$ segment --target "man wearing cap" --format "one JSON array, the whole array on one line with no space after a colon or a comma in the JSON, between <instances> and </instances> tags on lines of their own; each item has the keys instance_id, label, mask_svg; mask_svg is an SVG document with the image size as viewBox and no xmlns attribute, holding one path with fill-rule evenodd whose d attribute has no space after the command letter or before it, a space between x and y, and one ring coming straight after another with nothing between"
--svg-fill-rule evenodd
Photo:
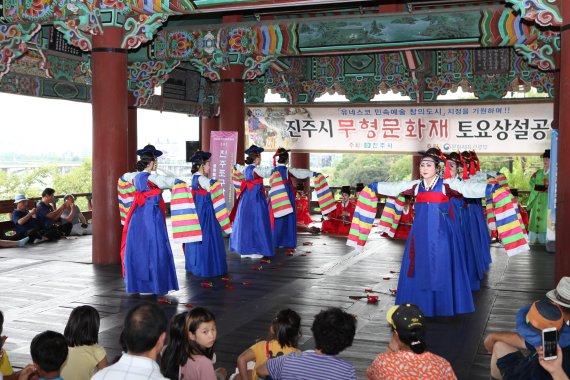
<instances>
[{"instance_id":1,"label":"man wearing cap","mask_svg":"<svg viewBox=\"0 0 570 380\"><path fill-rule=\"evenodd\" d=\"M40 226L36 218L36 207L29 211L27 209L28 200L25 195L21 194L16 195L14 204L17 206L12 213L12 220L15 226L16 234L16 239L21 239L28 237L31 243L42 239L42 235Z\"/></svg>"},{"instance_id":2,"label":"man wearing cap","mask_svg":"<svg viewBox=\"0 0 570 380\"><path fill-rule=\"evenodd\" d=\"M387 314L387 320L393 330L393 336L387 351L378 355L371 366L367 369L366 373L369 380L392 379L400 379L449 380L455 380L456 376L449 362L445 359L428 351L424 340L425 330L425 317L419 307L413 304L403 304L390 307Z\"/></svg>"},{"instance_id":3,"label":"man wearing cap","mask_svg":"<svg viewBox=\"0 0 570 380\"><path fill-rule=\"evenodd\" d=\"M550 167L550 151L548 148L541 156L543 160L543 168L534 173L530 180L530 194L527 206L530 216L529 218L530 222L528 227L529 239L529 243L534 244L546 244L546 235L548 204L549 171Z\"/></svg>"},{"instance_id":4,"label":"man wearing cap","mask_svg":"<svg viewBox=\"0 0 570 380\"><path fill-rule=\"evenodd\" d=\"M351 190L350 186L342 186L340 191L341 193L341 199L336 202L336 208L326 216L329 218L322 223L322 232L325 233L340 235L349 235L350 229L351 221L355 211L355 204L350 199Z\"/></svg>"},{"instance_id":5,"label":"man wearing cap","mask_svg":"<svg viewBox=\"0 0 570 380\"><path fill-rule=\"evenodd\" d=\"M558 330L558 344L562 349L564 361L563 366L565 372L570 371L570 328L564 321L563 314L559 307L548 300L542 299L525 306L517 311L516 322L516 332L495 332L488 335L484 341L484 345L488 352L492 353L491 362L491 378L496 379L519 379L550 378L548 373L541 366L537 352L542 344L542 330L553 327ZM530 350L530 355L526 356L519 350Z\"/></svg>"}]
</instances>

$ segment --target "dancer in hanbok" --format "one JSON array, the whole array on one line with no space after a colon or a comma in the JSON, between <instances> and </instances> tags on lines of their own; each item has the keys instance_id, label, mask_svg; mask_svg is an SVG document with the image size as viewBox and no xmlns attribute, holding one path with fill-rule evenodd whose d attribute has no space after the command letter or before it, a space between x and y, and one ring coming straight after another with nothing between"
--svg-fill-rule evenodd
<instances>
[{"instance_id":1,"label":"dancer in hanbok","mask_svg":"<svg viewBox=\"0 0 570 380\"><path fill-rule=\"evenodd\" d=\"M475 291L480 289L480 283L484 276L486 266L481 252L483 248L480 245L480 239L474 233L478 227L471 224L475 221L470 214L468 202L468 199L456 196L450 198L453 214L453 220L457 230L458 239L465 262L471 289ZM446 156L447 164L449 168L449 178L453 179L464 180L459 175L460 170L457 169L463 166L461 159L460 154L456 152L452 152ZM474 200L479 203L479 208L481 208L481 199Z\"/></svg>"},{"instance_id":2,"label":"dancer in hanbok","mask_svg":"<svg viewBox=\"0 0 570 380\"><path fill-rule=\"evenodd\" d=\"M529 239L531 244L546 244L547 217L548 213L548 195L550 163L550 151L548 148L541 156L543 160L543 168L534 173L530 180L530 194L527 206L529 213L529 224L528 228L529 234Z\"/></svg>"},{"instance_id":3,"label":"dancer in hanbok","mask_svg":"<svg viewBox=\"0 0 570 380\"><path fill-rule=\"evenodd\" d=\"M453 213L449 196L458 195L475 198L485 197L491 193L492 186L480 183L468 183L455 180L446 185L438 174L438 165L442 160L442 152L436 148L421 153L423 157L420 163L421 181L407 181L390 183L379 182L368 185L361 194L361 198L372 192L394 197L400 195L415 195L414 211L415 215L403 256L396 296L396 304L412 303L418 305L429 316L450 316L474 311L474 305L464 260L461 253L456 228L453 224ZM359 220L367 219L366 212L369 206L362 209L360 199L352 226L354 230L359 231ZM355 246L362 246L362 228L356 236L351 233L347 244Z\"/></svg>"},{"instance_id":4,"label":"dancer in hanbok","mask_svg":"<svg viewBox=\"0 0 570 380\"><path fill-rule=\"evenodd\" d=\"M123 237L121 247L121 255L126 289L126 293L147 293L159 295L166 294L169 290L179 290L172 252L169 241L165 220L165 208L161 189L172 188L174 182L174 178L150 173L157 169L157 158L163 154L152 145L148 145L136 152L141 158L136 164L137 173L127 173L123 175L123 179L133 184L135 188L134 199L127 215L123 230Z\"/></svg>"},{"instance_id":5,"label":"dancer in hanbok","mask_svg":"<svg viewBox=\"0 0 570 380\"><path fill-rule=\"evenodd\" d=\"M197 151L190 159L192 166L192 170L191 191L196 208L199 222L202 233L202 240L184 244L185 262L186 271L201 277L210 277L219 276L227 273L226 252L221 225L217 218L212 197L212 186L217 182L208 178L210 167L210 162L211 152ZM229 225L226 232L231 233Z\"/></svg>"},{"instance_id":6,"label":"dancer in hanbok","mask_svg":"<svg viewBox=\"0 0 570 380\"><path fill-rule=\"evenodd\" d=\"M275 247L296 248L297 244L297 216L295 204L295 193L291 178L302 179L310 178L313 174L311 170L287 167L289 160L289 150L279 147L274 155L274 167L271 173L271 189L269 193L270 199L270 212L274 218L273 237L273 243Z\"/></svg>"},{"instance_id":7,"label":"dancer in hanbok","mask_svg":"<svg viewBox=\"0 0 570 380\"><path fill-rule=\"evenodd\" d=\"M244 152L247 156L245 162L247 166L235 165L235 169L243 173L244 178L241 184L240 193L234 206L231 215L233 233L230 238L230 250L238 253L243 256L255 258L267 257L275 255L271 226L272 226L268 202L262 178L268 178L271 174L271 169L259 167L261 160L261 153L264 149L253 144Z\"/></svg>"}]
</instances>

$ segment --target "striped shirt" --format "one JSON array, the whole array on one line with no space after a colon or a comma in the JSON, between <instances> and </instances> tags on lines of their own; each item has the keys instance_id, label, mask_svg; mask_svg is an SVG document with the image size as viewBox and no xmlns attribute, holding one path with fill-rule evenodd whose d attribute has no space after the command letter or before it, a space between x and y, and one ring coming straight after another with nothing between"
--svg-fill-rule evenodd
<instances>
[{"instance_id":1,"label":"striped shirt","mask_svg":"<svg viewBox=\"0 0 570 380\"><path fill-rule=\"evenodd\" d=\"M275 380L356 380L355 368L352 364L336 356L319 354L312 351L307 351L299 353L293 353L268 360L266 363L268 374Z\"/></svg>"}]
</instances>

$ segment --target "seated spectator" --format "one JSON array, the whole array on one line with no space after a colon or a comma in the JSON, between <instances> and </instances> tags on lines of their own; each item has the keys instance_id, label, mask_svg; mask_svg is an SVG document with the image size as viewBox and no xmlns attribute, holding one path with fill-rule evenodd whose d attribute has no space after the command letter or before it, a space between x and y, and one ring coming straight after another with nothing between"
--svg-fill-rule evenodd
<instances>
[{"instance_id":1,"label":"seated spectator","mask_svg":"<svg viewBox=\"0 0 570 380\"><path fill-rule=\"evenodd\" d=\"M29 237L25 237L17 241L7 240L0 240L0 248L7 248L24 247L25 245L30 239Z\"/></svg>"},{"instance_id":2,"label":"seated spectator","mask_svg":"<svg viewBox=\"0 0 570 380\"><path fill-rule=\"evenodd\" d=\"M75 197L71 194L69 194L64 197L64 204L65 208L61 215L61 221L63 225L69 223L73 226L69 235L71 236L92 235L92 226L88 224L86 219L82 213L79 208L75 203Z\"/></svg>"},{"instance_id":3,"label":"seated spectator","mask_svg":"<svg viewBox=\"0 0 570 380\"><path fill-rule=\"evenodd\" d=\"M174 316L170 322L168 338L168 344L162 354L160 366L163 375L172 380L185 379L216 380L219 374L223 380L228 376L225 369L214 369L215 356L214 349L217 333L214 314L202 307L196 307L188 311Z\"/></svg>"},{"instance_id":4,"label":"seated spectator","mask_svg":"<svg viewBox=\"0 0 570 380\"><path fill-rule=\"evenodd\" d=\"M164 312L158 305L149 303L141 303L130 310L125 317L124 327L122 335L127 349L127 353L123 354L118 362L97 372L92 378L93 380L108 379L146 379L151 380L158 379L162 380L167 378L162 376L159 366L156 361L159 354L162 350L166 336L167 322L167 318Z\"/></svg>"},{"instance_id":5,"label":"seated spectator","mask_svg":"<svg viewBox=\"0 0 570 380\"><path fill-rule=\"evenodd\" d=\"M511 332L495 332L488 335L484 341L484 345L488 352L492 353L491 362L491 378L496 379L551 379L550 374L540 365L537 350L542 344L542 329L554 327L558 330L558 343L562 349L565 358L562 363L565 373L570 370L570 328L564 321L563 314L558 305L544 299L532 303L522 308L517 312L516 321L516 327L517 333ZM520 350L529 350L531 355L525 356Z\"/></svg>"},{"instance_id":6,"label":"seated spectator","mask_svg":"<svg viewBox=\"0 0 570 380\"><path fill-rule=\"evenodd\" d=\"M2 312L0 310L0 379L9 380L14 380L19 379L20 371L14 372L9 359L7 352L3 348L4 344L8 337L2 335L3 329L4 317Z\"/></svg>"},{"instance_id":7,"label":"seated spectator","mask_svg":"<svg viewBox=\"0 0 570 380\"><path fill-rule=\"evenodd\" d=\"M561 345L557 345L557 355L556 359L552 360L544 360L544 351L542 347L539 347L538 352L540 365L550 374L553 380L569 380L568 375L564 371L563 366L563 352L560 346Z\"/></svg>"},{"instance_id":8,"label":"seated spectator","mask_svg":"<svg viewBox=\"0 0 570 380\"><path fill-rule=\"evenodd\" d=\"M17 206L12 213L12 221L14 224L16 232L16 239L20 240L24 238L28 237L31 243L41 240L43 236L41 227L37 219L36 212L36 207L29 211L27 210L28 200L22 193L18 195L16 195L14 204Z\"/></svg>"},{"instance_id":9,"label":"seated spectator","mask_svg":"<svg viewBox=\"0 0 570 380\"><path fill-rule=\"evenodd\" d=\"M271 358L277 357L291 353L300 351L297 347L298 340L301 334L300 329L301 317L294 311L290 309L285 309L278 312L271 322L268 339L259 341L249 348L244 351L238 358L237 362L238 370L238 374L231 379L236 380L259 380L256 369L263 363ZM253 363L251 370L249 363Z\"/></svg>"},{"instance_id":10,"label":"seated spectator","mask_svg":"<svg viewBox=\"0 0 570 380\"><path fill-rule=\"evenodd\" d=\"M555 289L549 291L546 295L548 299L552 302L556 304L561 308L565 322L569 325L570 319L570 277L562 277L557 285Z\"/></svg>"},{"instance_id":11,"label":"seated spectator","mask_svg":"<svg viewBox=\"0 0 570 380\"><path fill-rule=\"evenodd\" d=\"M350 186L342 186L341 191L341 200L336 202L336 208L325 216L329 219L323 220L322 227L322 233L326 233L340 235L348 235L350 231L350 227L355 208L355 204L350 199L350 192L351 194Z\"/></svg>"},{"instance_id":12,"label":"seated spectator","mask_svg":"<svg viewBox=\"0 0 570 380\"><path fill-rule=\"evenodd\" d=\"M68 353L68 348L65 339L62 334L52 331L46 331L35 336L32 341L30 348L33 364L28 366L23 370L18 379L23 380L27 380L32 376L38 375L41 380L57 379L61 380L60 373L60 369L67 357Z\"/></svg>"},{"instance_id":13,"label":"seated spectator","mask_svg":"<svg viewBox=\"0 0 570 380\"><path fill-rule=\"evenodd\" d=\"M95 374L97 370L104 368L108 365L106 353L105 349L98 344L98 338L100 322L100 316L96 309L88 305L84 305L75 308L71 313L64 331L64 336L67 342L69 349L68 357L62 368L61 372L63 379L88 380Z\"/></svg>"},{"instance_id":14,"label":"seated spectator","mask_svg":"<svg viewBox=\"0 0 570 380\"><path fill-rule=\"evenodd\" d=\"M45 188L42 193L42 199L36 205L37 210L36 215L40 227L44 229L44 233L47 238L52 241L57 240L63 236L68 236L73 226L70 223L63 225L59 222L61 215L67 206L65 201L61 206L56 209L54 209L55 190L51 188Z\"/></svg>"},{"instance_id":15,"label":"seated spectator","mask_svg":"<svg viewBox=\"0 0 570 380\"><path fill-rule=\"evenodd\" d=\"M351 346L354 338L356 327L356 321L354 317L338 308L329 308L316 315L312 327L313 336L315 341L315 350L289 354L270 359L258 367L257 371L259 376L263 377L269 375L273 380L286 379L321 380L356 380L355 368L352 364L336 356L345 349Z\"/></svg>"},{"instance_id":16,"label":"seated spectator","mask_svg":"<svg viewBox=\"0 0 570 380\"><path fill-rule=\"evenodd\" d=\"M418 379L425 379L442 380L446 379L455 380L456 376L449 362L443 358L428 351L424 340L425 330L425 322L423 313L416 305L410 304L392 306L387 313L387 320L393 331L392 339L386 353L380 353L366 372L368 379L372 380L389 379L411 380Z\"/></svg>"}]
</instances>

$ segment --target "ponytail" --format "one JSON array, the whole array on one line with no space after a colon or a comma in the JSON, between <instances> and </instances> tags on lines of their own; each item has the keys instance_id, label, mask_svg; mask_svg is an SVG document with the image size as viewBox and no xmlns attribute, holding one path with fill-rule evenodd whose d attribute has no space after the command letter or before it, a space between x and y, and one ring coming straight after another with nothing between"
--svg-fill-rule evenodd
<instances>
[{"instance_id":1,"label":"ponytail","mask_svg":"<svg viewBox=\"0 0 570 380\"><path fill-rule=\"evenodd\" d=\"M407 331L398 332L398 336L401 342L409 346L412 351L416 354L420 354L424 353L427 349L427 347L423 337L424 333L424 328L414 328L413 330Z\"/></svg>"},{"instance_id":2,"label":"ponytail","mask_svg":"<svg viewBox=\"0 0 570 380\"><path fill-rule=\"evenodd\" d=\"M135 164L135 167L136 171L140 172L146 169L149 164L155 160L155 158L154 157L146 156L142 156L140 160Z\"/></svg>"}]
</instances>

